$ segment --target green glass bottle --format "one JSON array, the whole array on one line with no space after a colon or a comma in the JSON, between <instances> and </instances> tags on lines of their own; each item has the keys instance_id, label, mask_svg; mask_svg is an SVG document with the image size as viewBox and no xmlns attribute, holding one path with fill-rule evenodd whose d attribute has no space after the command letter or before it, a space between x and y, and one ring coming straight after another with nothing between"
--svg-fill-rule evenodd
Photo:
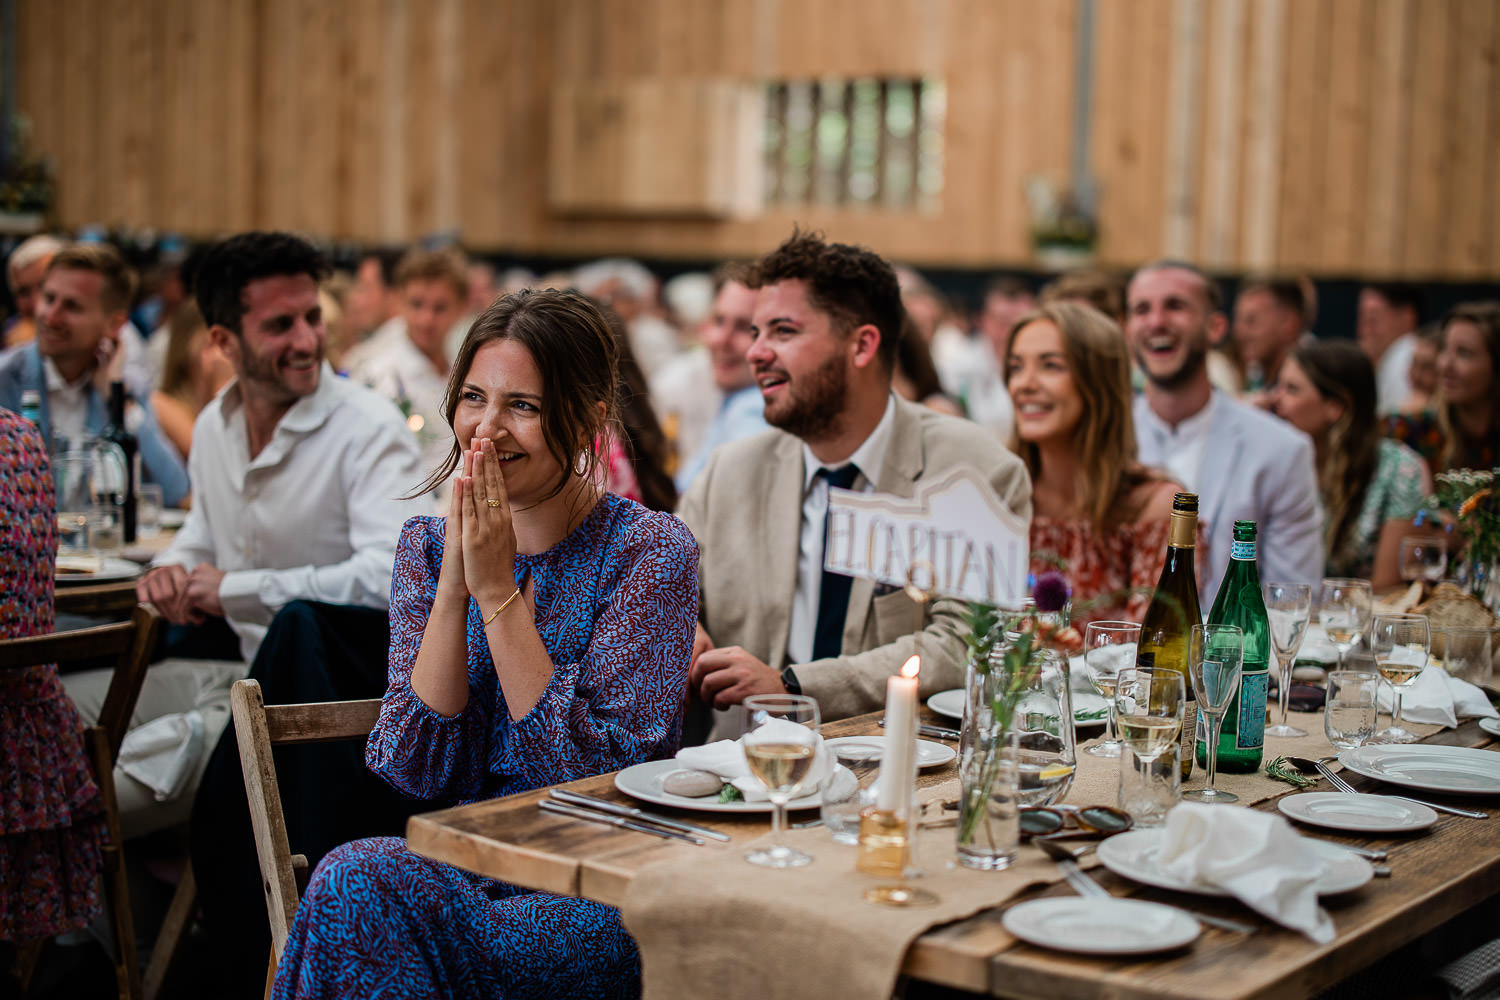
<instances>
[{"instance_id":1,"label":"green glass bottle","mask_svg":"<svg viewBox=\"0 0 1500 1000\"><path fill-rule=\"evenodd\" d=\"M1263 755L1268 679L1268 664L1271 651L1269 626L1256 561L1256 521L1237 520L1234 525L1231 559L1208 617L1208 623L1238 626L1243 631L1243 666L1240 686L1226 712L1219 737L1217 768L1223 772L1248 773L1259 770ZM1206 763L1206 730L1200 727L1196 741L1196 755L1200 765Z\"/></svg>"},{"instance_id":2,"label":"green glass bottle","mask_svg":"<svg viewBox=\"0 0 1500 1000\"><path fill-rule=\"evenodd\" d=\"M1202 622L1194 565L1198 496L1191 493L1177 493L1174 498L1165 563L1151 601L1143 618L1137 654L1137 667L1171 669L1181 674L1188 699L1179 747L1182 779L1186 780L1191 772L1198 715L1188 665L1189 626Z\"/></svg>"}]
</instances>

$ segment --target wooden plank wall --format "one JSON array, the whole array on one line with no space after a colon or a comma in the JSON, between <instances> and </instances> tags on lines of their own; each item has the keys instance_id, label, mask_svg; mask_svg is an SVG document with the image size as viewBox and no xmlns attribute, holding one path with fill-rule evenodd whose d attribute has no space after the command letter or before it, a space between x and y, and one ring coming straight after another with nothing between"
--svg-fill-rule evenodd
<instances>
[{"instance_id":1,"label":"wooden plank wall","mask_svg":"<svg viewBox=\"0 0 1500 1000\"><path fill-rule=\"evenodd\" d=\"M33 120L35 146L58 163L63 224L115 223L209 235L256 225L289 227L340 240L399 242L450 229L476 249L562 255L620 252L687 259L757 254L801 221L916 263L982 267L1028 263L1027 176L1065 178L1072 147L1074 33L1080 0L306 0L18 0L19 108ZM1500 13L1495 0L1096 0L1090 160L1100 187L1101 258L1121 266L1172 253L1224 272L1287 267L1322 275L1391 275L1459 279L1500 279ZM936 214L797 208L732 220L559 216L546 208L547 108L557 83L721 78L755 80L871 75L942 77L948 88L946 191ZM653 151L665 164L693 147L684 146Z\"/></svg>"}]
</instances>

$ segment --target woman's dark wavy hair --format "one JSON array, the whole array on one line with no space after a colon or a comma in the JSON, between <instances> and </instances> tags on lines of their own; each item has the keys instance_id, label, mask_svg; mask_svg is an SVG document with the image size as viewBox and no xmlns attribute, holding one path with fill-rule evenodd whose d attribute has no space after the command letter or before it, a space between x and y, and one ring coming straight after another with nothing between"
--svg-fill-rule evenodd
<instances>
[{"instance_id":1,"label":"woman's dark wavy hair","mask_svg":"<svg viewBox=\"0 0 1500 1000\"><path fill-rule=\"evenodd\" d=\"M548 450L563 470L547 499L560 495L572 475L597 482L608 430L618 425L618 345L609 324L597 305L576 291L526 289L500 297L475 320L454 359L443 401L443 414L451 429L463 387L478 349L494 341L511 340L525 347L542 376L541 431ZM446 459L416 491L416 496L430 492L450 476L462 458L463 444L456 440Z\"/></svg>"}]
</instances>

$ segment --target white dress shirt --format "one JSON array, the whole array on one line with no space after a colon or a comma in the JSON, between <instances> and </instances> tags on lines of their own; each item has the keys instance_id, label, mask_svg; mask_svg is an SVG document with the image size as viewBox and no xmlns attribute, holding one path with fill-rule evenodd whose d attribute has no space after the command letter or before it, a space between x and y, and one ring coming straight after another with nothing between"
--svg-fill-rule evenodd
<instances>
[{"instance_id":1,"label":"white dress shirt","mask_svg":"<svg viewBox=\"0 0 1500 1000\"><path fill-rule=\"evenodd\" d=\"M797 580L797 588L791 605L787 649L788 663L797 664L811 661L815 639L823 569L825 523L829 497L829 487L826 479L818 475L821 469L838 467L824 465L804 443L804 485ZM874 492L875 481L882 469L893 426L895 409L894 397L890 397L881 419L873 431L847 461L837 465L854 464L860 472L855 489L860 492Z\"/></svg>"},{"instance_id":2,"label":"white dress shirt","mask_svg":"<svg viewBox=\"0 0 1500 1000\"><path fill-rule=\"evenodd\" d=\"M1171 477L1190 491L1199 492L1202 484L1202 467L1210 429L1218 402L1218 393L1212 393L1208 403L1202 410L1173 427L1159 417L1147 406L1136 406L1137 432L1139 438L1150 437L1153 443L1150 453L1161 456L1161 463Z\"/></svg>"},{"instance_id":3,"label":"white dress shirt","mask_svg":"<svg viewBox=\"0 0 1500 1000\"><path fill-rule=\"evenodd\" d=\"M190 465L195 501L182 530L155 564L179 564L189 569L206 562L225 572L218 592L229 623L239 636L244 659L252 661L271 619L284 604L296 599L379 608L388 608L395 544L407 517L427 512L424 500L402 500L422 479L418 447L397 409L372 391L335 375L325 362L317 391L294 404L278 423L270 441L252 460L238 385L232 382L196 419Z\"/></svg>"},{"instance_id":4,"label":"white dress shirt","mask_svg":"<svg viewBox=\"0 0 1500 1000\"><path fill-rule=\"evenodd\" d=\"M67 382L50 358L43 358L42 363L48 398L53 441L66 440L70 446L81 446L81 442L89 435L87 427L90 389L93 372L92 368L72 383Z\"/></svg>"},{"instance_id":5,"label":"white dress shirt","mask_svg":"<svg viewBox=\"0 0 1500 1000\"><path fill-rule=\"evenodd\" d=\"M1382 415L1399 412L1401 407L1411 393L1410 370L1418 339L1414 333L1407 333L1393 341L1382 356L1377 366L1377 414Z\"/></svg>"}]
</instances>

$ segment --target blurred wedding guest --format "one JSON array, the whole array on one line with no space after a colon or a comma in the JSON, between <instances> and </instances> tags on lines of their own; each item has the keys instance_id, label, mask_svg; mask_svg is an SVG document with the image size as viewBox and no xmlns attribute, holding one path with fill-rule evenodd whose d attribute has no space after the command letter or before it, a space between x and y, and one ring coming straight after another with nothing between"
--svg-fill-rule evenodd
<instances>
[{"instance_id":1,"label":"blurred wedding guest","mask_svg":"<svg viewBox=\"0 0 1500 1000\"><path fill-rule=\"evenodd\" d=\"M683 500L680 513L700 543L702 606L692 674L691 738L702 739L711 721L704 709L727 710L751 694L800 692L816 697L827 720L874 710L883 703L886 681L913 652L919 610L901 589L877 591L872 581L822 573L824 529L830 486L911 497L920 484L948 476L957 465L971 466L991 486L998 501L1026 520L1031 515L1030 485L1021 461L987 430L895 397L890 388L904 308L892 266L866 248L826 242L818 235L798 231L758 263L753 279L758 289L748 361L764 402L764 417L773 429L717 448ZM962 678L961 623L952 605L940 601L926 612L921 679L923 696L959 685Z\"/></svg>"},{"instance_id":2,"label":"blurred wedding guest","mask_svg":"<svg viewBox=\"0 0 1500 1000\"><path fill-rule=\"evenodd\" d=\"M53 256L43 277L37 314L37 336L33 342L0 354L0 405L19 412L23 391L34 390L40 394L40 427L51 451L98 436L108 424L108 400L111 381L124 381L124 354L119 337L135 287L135 274L118 251L106 243L67 245ZM161 484L166 504L179 505L189 493L189 478L181 459L160 429L148 405L149 393L140 396L131 388L126 422L137 437L144 479Z\"/></svg>"},{"instance_id":3,"label":"blurred wedding guest","mask_svg":"<svg viewBox=\"0 0 1500 1000\"><path fill-rule=\"evenodd\" d=\"M325 327L325 356L336 372L344 373L348 370L343 359L345 354L353 344L353 332L347 320L346 302L352 287L352 279L347 272L335 271L319 285L319 300Z\"/></svg>"},{"instance_id":4,"label":"blurred wedding guest","mask_svg":"<svg viewBox=\"0 0 1500 1000\"><path fill-rule=\"evenodd\" d=\"M660 371L680 350L677 332L660 317L658 309L658 281L654 274L638 261L611 257L586 264L574 271L573 280L578 290L615 311L625 324L637 362L648 379Z\"/></svg>"},{"instance_id":5,"label":"blurred wedding guest","mask_svg":"<svg viewBox=\"0 0 1500 1000\"><path fill-rule=\"evenodd\" d=\"M972 339L971 365L950 387L970 419L988 430L1003 442L1009 440L1013 429L1013 410L1005 385L1002 366L1010 330L1016 320L1034 307L1035 299L1028 286L1018 277L1003 275L991 280L986 289L976 324L977 331Z\"/></svg>"},{"instance_id":6,"label":"blurred wedding guest","mask_svg":"<svg viewBox=\"0 0 1500 1000\"><path fill-rule=\"evenodd\" d=\"M1411 390L1398 411L1404 414L1421 414L1434 409L1437 404L1438 368L1437 364L1441 338L1441 323L1429 322L1419 329L1408 375Z\"/></svg>"},{"instance_id":7,"label":"blurred wedding guest","mask_svg":"<svg viewBox=\"0 0 1500 1000\"><path fill-rule=\"evenodd\" d=\"M447 410L457 441L448 469L461 472L446 518L416 517L402 529L394 568L389 686L365 755L371 769L399 790L434 807L508 795L671 756L677 748L697 604L697 546L681 521L597 489L598 449L616 415L616 339L597 307L576 293L548 290L507 295L477 319L455 363ZM271 996L612 997L638 992L639 956L615 909L588 900L522 889L416 856L398 836L357 841L332 851L318 867L298 909Z\"/></svg>"},{"instance_id":8,"label":"blurred wedding guest","mask_svg":"<svg viewBox=\"0 0 1500 1000\"><path fill-rule=\"evenodd\" d=\"M379 352L401 333L399 298L395 284L395 271L404 254L400 248L384 247L364 253L360 260L345 305L351 345L344 351L343 364L345 369L359 364L366 352Z\"/></svg>"},{"instance_id":9,"label":"blurred wedding guest","mask_svg":"<svg viewBox=\"0 0 1500 1000\"><path fill-rule=\"evenodd\" d=\"M960 326L947 300L926 278L913 268L897 265L895 269L902 294L902 300L913 329L927 348L928 358L943 386L957 386L973 363L975 345Z\"/></svg>"},{"instance_id":10,"label":"blurred wedding guest","mask_svg":"<svg viewBox=\"0 0 1500 1000\"><path fill-rule=\"evenodd\" d=\"M1401 583L1398 559L1401 539L1420 530L1412 523L1432 485L1423 460L1408 447L1382 436L1375 413L1375 370L1356 343L1346 340L1315 340L1296 347L1282 365L1273 397L1272 411L1309 436L1314 443L1324 515L1325 576L1368 578L1377 591Z\"/></svg>"},{"instance_id":11,"label":"blurred wedding guest","mask_svg":"<svg viewBox=\"0 0 1500 1000\"><path fill-rule=\"evenodd\" d=\"M692 271L679 274L664 282L662 288L662 299L668 321L677 329L680 343L685 346L692 342L701 326L710 319L718 286L713 274L701 271Z\"/></svg>"},{"instance_id":12,"label":"blurred wedding guest","mask_svg":"<svg viewBox=\"0 0 1500 1000\"><path fill-rule=\"evenodd\" d=\"M1016 409L1016 429L1012 447L1022 457L1032 478L1033 515L1030 536L1032 571L1039 574L1063 559L1075 602L1120 595L1076 618L1085 621L1121 617L1138 622L1145 613L1164 561L1173 496L1184 487L1136 461L1129 356L1122 331L1109 317L1083 302L1054 301L1023 317L1010 338L1006 364L1009 392Z\"/></svg>"},{"instance_id":13,"label":"blurred wedding guest","mask_svg":"<svg viewBox=\"0 0 1500 1000\"><path fill-rule=\"evenodd\" d=\"M1496 376L1500 369L1500 299L1464 303L1451 309L1442 321L1437 361L1438 379L1434 413L1390 415L1385 422L1385 434L1413 448L1426 460L1432 473L1468 468L1491 469L1500 459L1500 386Z\"/></svg>"},{"instance_id":14,"label":"blurred wedding guest","mask_svg":"<svg viewBox=\"0 0 1500 1000\"><path fill-rule=\"evenodd\" d=\"M751 286L751 266L741 263L728 263L714 273L715 291L710 318L699 329L699 336L711 367L711 379L721 403L704 431L696 451L685 459L674 476L679 492L685 492L715 449L725 444L766 430L761 394L755 383L746 354L754 339L753 320L756 292Z\"/></svg>"},{"instance_id":15,"label":"blurred wedding guest","mask_svg":"<svg viewBox=\"0 0 1500 1000\"><path fill-rule=\"evenodd\" d=\"M1358 344L1376 368L1377 386L1377 413L1384 415L1397 412L1411 391L1409 376L1411 358L1417 343L1415 332L1422 321L1424 297L1420 288L1412 284L1397 282L1382 282L1365 285L1359 294L1356 331Z\"/></svg>"},{"instance_id":16,"label":"blurred wedding guest","mask_svg":"<svg viewBox=\"0 0 1500 1000\"><path fill-rule=\"evenodd\" d=\"M635 359L622 320L611 310L603 308L602 312L617 340L617 355L619 414L618 427L611 427L607 440L600 445L604 456L602 485L607 491L640 503L652 510L670 512L676 508L678 494L667 468L667 458L670 448L652 407L645 379Z\"/></svg>"},{"instance_id":17,"label":"blurred wedding guest","mask_svg":"<svg viewBox=\"0 0 1500 1000\"><path fill-rule=\"evenodd\" d=\"M1125 316L1125 283L1122 277L1112 273L1098 270L1080 270L1063 274L1042 287L1038 301L1043 305L1047 305L1060 301L1077 301L1090 305L1118 324L1122 324Z\"/></svg>"},{"instance_id":18,"label":"blurred wedding guest","mask_svg":"<svg viewBox=\"0 0 1500 1000\"><path fill-rule=\"evenodd\" d=\"M902 398L922 405L944 414L957 417L965 416L962 405L946 392L933 361L928 342L921 334L909 314L903 320L892 381L893 391Z\"/></svg>"},{"instance_id":19,"label":"blurred wedding guest","mask_svg":"<svg viewBox=\"0 0 1500 1000\"><path fill-rule=\"evenodd\" d=\"M1219 285L1193 265L1175 261L1159 261L1138 270L1128 286L1126 336L1130 348L1147 381L1145 392L1134 400L1133 413L1140 462L1165 469L1169 477L1200 495L1200 522L1206 529L1209 550L1197 560L1202 604L1211 605L1227 564L1233 522L1238 519L1256 520L1259 530L1258 554L1261 579L1313 583L1322 577L1321 535L1322 524L1312 443L1306 435L1259 409L1237 401L1211 385L1205 365L1210 345L1227 327Z\"/></svg>"},{"instance_id":20,"label":"blurred wedding guest","mask_svg":"<svg viewBox=\"0 0 1500 1000\"><path fill-rule=\"evenodd\" d=\"M189 300L181 304L167 324L165 335L168 344L159 388L151 395L151 408L163 432L180 455L187 458L191 446L193 427L198 414L233 376L233 367L213 344L196 302Z\"/></svg>"},{"instance_id":21,"label":"blurred wedding guest","mask_svg":"<svg viewBox=\"0 0 1500 1000\"><path fill-rule=\"evenodd\" d=\"M9 318L0 330L0 348L12 348L31 342L35 336L35 317L42 281L53 256L67 245L64 240L49 234L40 234L28 238L15 247L6 261L6 276L8 287L15 305L15 315Z\"/></svg>"},{"instance_id":22,"label":"blurred wedding guest","mask_svg":"<svg viewBox=\"0 0 1500 1000\"><path fill-rule=\"evenodd\" d=\"M206 253L196 275L195 296L214 345L230 362L236 379L200 412L189 461L195 483L194 502L182 529L137 585L138 599L155 604L171 624L166 659L148 671L135 721L138 726L169 716L180 721L172 779L149 785L117 767L115 780L127 833L148 832L183 820L214 744L227 720L227 689L253 662L274 615L298 598L364 607L368 620L355 638L382 633L395 534L410 509L397 500L418 474L415 445L392 407L368 390L333 376L323 360L323 332L316 285L324 270L322 254L298 237L252 232L226 240ZM69 675L64 682L87 718L98 711L108 684L108 671Z\"/></svg>"},{"instance_id":23,"label":"blurred wedding guest","mask_svg":"<svg viewBox=\"0 0 1500 1000\"><path fill-rule=\"evenodd\" d=\"M17 950L71 930L86 927L101 909L98 891L105 809L87 762L80 715L60 684L56 666L0 670L0 786L5 790L0 799L0 994L21 996L19 984L6 982ZM53 482L41 433L18 414L0 408L0 640L43 634L53 631L53 587L57 543Z\"/></svg>"},{"instance_id":24,"label":"blurred wedding guest","mask_svg":"<svg viewBox=\"0 0 1500 1000\"><path fill-rule=\"evenodd\" d=\"M1244 401L1269 409L1271 400L1268 390L1276 383L1282 363L1305 335L1305 305L1302 282L1295 278L1252 277L1241 285L1234 303L1232 333L1245 374Z\"/></svg>"},{"instance_id":25,"label":"blurred wedding guest","mask_svg":"<svg viewBox=\"0 0 1500 1000\"><path fill-rule=\"evenodd\" d=\"M462 311L467 314L479 315L502 293L497 272L493 265L483 260L471 260L467 267L468 294Z\"/></svg>"},{"instance_id":26,"label":"blurred wedding guest","mask_svg":"<svg viewBox=\"0 0 1500 1000\"><path fill-rule=\"evenodd\" d=\"M443 462L452 444L452 435L441 415L450 364L446 341L468 298L467 267L463 257L454 250L414 250L403 257L395 272L401 329L381 346L371 345L349 369L349 377L374 389L399 407L421 450L423 466L430 471ZM434 509L441 509L447 500L447 481L436 485L433 496Z\"/></svg>"}]
</instances>

